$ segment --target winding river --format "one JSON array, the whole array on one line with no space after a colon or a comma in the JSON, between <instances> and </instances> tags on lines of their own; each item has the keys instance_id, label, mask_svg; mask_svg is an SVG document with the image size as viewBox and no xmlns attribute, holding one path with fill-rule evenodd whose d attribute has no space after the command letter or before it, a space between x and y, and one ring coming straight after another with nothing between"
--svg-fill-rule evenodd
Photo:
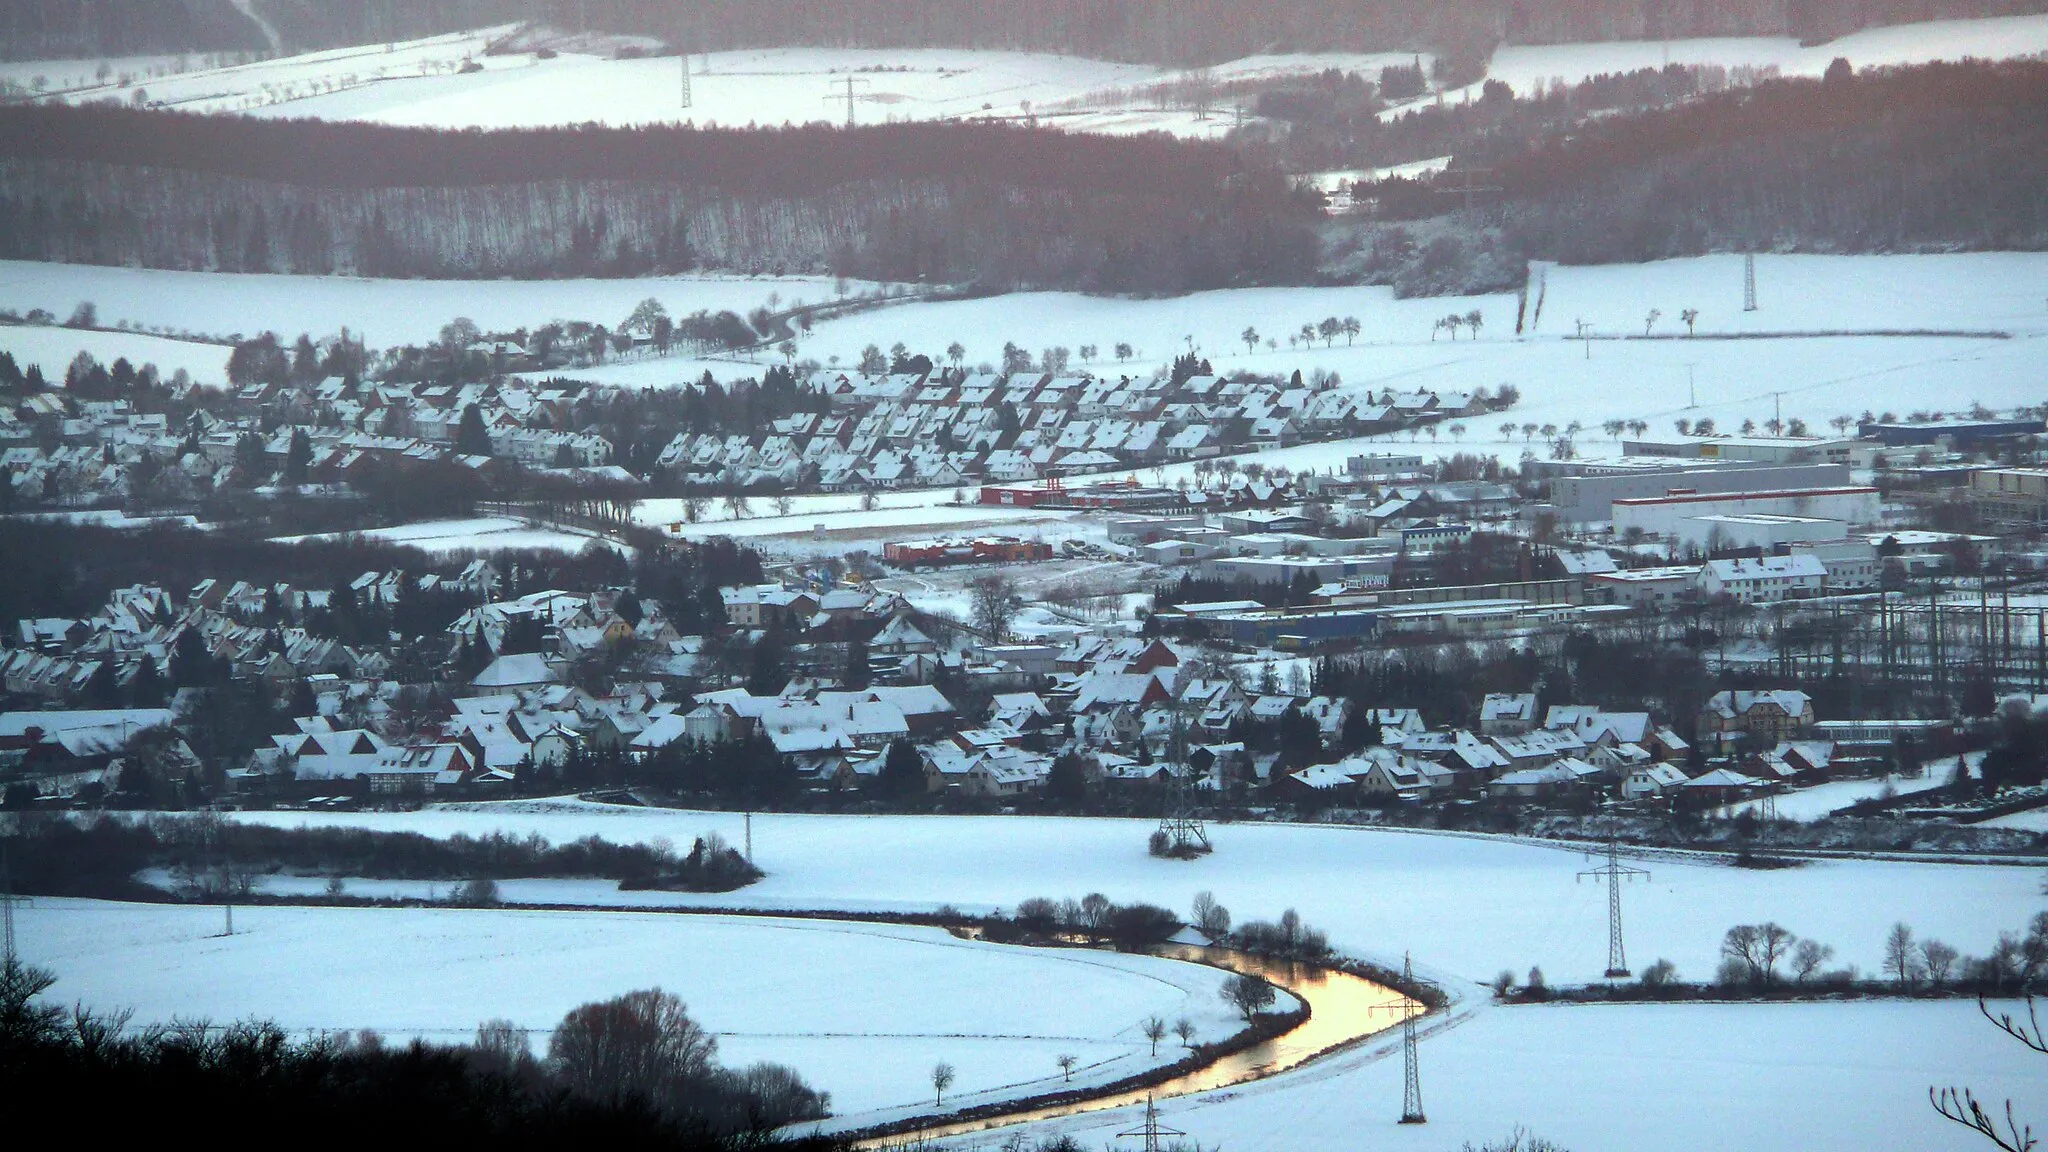
<instances>
[{"instance_id":1,"label":"winding river","mask_svg":"<svg viewBox=\"0 0 2048 1152\"><path fill-rule=\"evenodd\" d=\"M1272 960L1228 949L1187 945L1164 945L1148 950L1156 956L1257 975L1288 991L1309 1007L1308 1019L1289 1031L1175 1077L1142 1088L1110 1091L1088 1098L1036 1105L1020 1100L1015 1110L950 1121L937 1116L924 1126L860 1140L856 1148L883 1148L915 1144L1020 1124L1140 1104L1148 1098L1163 1099L1214 1090L1270 1077L1364 1040L1399 1024L1405 1012L1421 1013L1423 1006L1392 989L1344 971L1304 963Z\"/></svg>"}]
</instances>

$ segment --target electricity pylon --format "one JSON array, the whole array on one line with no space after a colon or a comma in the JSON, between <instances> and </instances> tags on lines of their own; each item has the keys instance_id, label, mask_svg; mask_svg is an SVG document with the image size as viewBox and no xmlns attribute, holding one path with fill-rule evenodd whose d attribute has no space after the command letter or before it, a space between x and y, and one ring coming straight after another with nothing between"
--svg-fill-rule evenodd
<instances>
[{"instance_id":1,"label":"electricity pylon","mask_svg":"<svg viewBox=\"0 0 2048 1152\"><path fill-rule=\"evenodd\" d=\"M1617 838L1610 837L1606 863L1600 867L1579 872L1578 879L1592 877L1606 881L1609 891L1609 957L1606 978L1622 978L1630 975L1626 960L1623 933L1621 894L1623 882L1636 877L1650 878L1647 870L1621 865Z\"/></svg>"},{"instance_id":2,"label":"electricity pylon","mask_svg":"<svg viewBox=\"0 0 2048 1152\"><path fill-rule=\"evenodd\" d=\"M844 95L829 95L823 98L827 103L844 100L846 108L846 127L851 128L856 124L855 112L856 98L855 85L871 85L872 81L856 77L848 76L832 83L845 85Z\"/></svg>"},{"instance_id":3,"label":"electricity pylon","mask_svg":"<svg viewBox=\"0 0 2048 1152\"><path fill-rule=\"evenodd\" d=\"M1404 993L1402 1002L1403 1024L1404 1101L1400 1124L1422 1124L1427 1122L1421 1099L1416 1021L1427 1010L1417 1011L1423 1006ZM1404 985L1411 986L1416 984L1411 959L1404 955L1403 977Z\"/></svg>"},{"instance_id":4,"label":"electricity pylon","mask_svg":"<svg viewBox=\"0 0 2048 1152\"><path fill-rule=\"evenodd\" d=\"M1160 1137L1165 1136L1187 1136L1185 1132L1162 1125L1159 1121L1155 1103L1152 1097L1147 1096L1145 1116L1141 1126L1118 1134L1117 1139L1137 1137L1144 1140L1144 1152L1161 1152Z\"/></svg>"}]
</instances>

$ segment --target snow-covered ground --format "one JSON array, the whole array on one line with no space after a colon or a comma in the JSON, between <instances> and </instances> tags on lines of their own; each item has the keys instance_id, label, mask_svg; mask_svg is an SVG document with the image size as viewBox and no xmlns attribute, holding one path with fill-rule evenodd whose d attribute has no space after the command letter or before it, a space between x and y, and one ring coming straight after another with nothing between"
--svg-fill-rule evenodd
<instances>
[{"instance_id":1,"label":"snow-covered ground","mask_svg":"<svg viewBox=\"0 0 2048 1152\"><path fill-rule=\"evenodd\" d=\"M358 534L365 538L416 547L436 555L520 549L536 549L576 553L594 545L624 551L623 545L594 535L535 525L513 517L485 517L469 519L428 521L366 531ZM284 543L331 539L344 534L329 534L277 538Z\"/></svg>"},{"instance_id":2,"label":"snow-covered ground","mask_svg":"<svg viewBox=\"0 0 2048 1152\"><path fill-rule=\"evenodd\" d=\"M750 918L445 909L238 908L233 937L222 937L218 908L40 899L16 911L21 952L61 976L53 996L103 1009L133 1008L139 1021L268 1019L293 1030L374 1029L391 1038L464 1039L485 1019L505 1018L533 1032L538 1046L564 1014L578 1004L656 985L679 995L718 1041L727 1064L769 1060L794 1065L845 1114L928 1102L928 1069L943 1059L959 1070L954 1092L962 1103L1048 1091L1061 1083L1055 1056L1077 1055L1076 1084L1114 1079L1180 1056L1177 1040L1162 1044L1155 1059L1139 1028L1146 1015L1194 1021L1199 1043L1235 1032L1232 1012L1218 994L1224 975L1215 969L1140 956L1073 950L1033 950L959 940L938 929Z\"/></svg>"},{"instance_id":3,"label":"snow-covered ground","mask_svg":"<svg viewBox=\"0 0 2048 1152\"><path fill-rule=\"evenodd\" d=\"M1767 800L1753 800L1730 806L1722 811L1724 815L1733 816L1745 811L1774 811L1778 818L1801 822L1814 822L1856 803L1887 794L1906 795L1944 786L1952 779L1953 759L1930 766L1921 776L1890 775L1869 779L1832 781L1782 794Z\"/></svg>"},{"instance_id":4,"label":"snow-covered ground","mask_svg":"<svg viewBox=\"0 0 2048 1152\"><path fill-rule=\"evenodd\" d=\"M1670 64L1773 70L1784 76L1819 77L1838 56L1858 68L1912 65L1944 60L2018 58L2048 53L2048 15L1937 21L1869 29L1808 47L1789 37L1745 37L1628 41L1527 46L1503 45L1489 61L1487 77L1505 82L1519 95L1527 96L1542 86L1579 83L1598 75L1661 68ZM1443 93L1446 101L1477 99L1480 85Z\"/></svg>"},{"instance_id":5,"label":"snow-covered ground","mask_svg":"<svg viewBox=\"0 0 2048 1152\"><path fill-rule=\"evenodd\" d=\"M1992 1105L2011 1097L2022 1119L2041 1125L2045 1059L1993 1030L1970 1001L1781 1004L1514 1007L1486 1009L1420 1045L1421 1089L1427 1125L1401 1126L1402 1068L1398 1045L1386 1040L1284 1076L1224 1092L1165 1101L1160 1118L1206 1148L1286 1148L1293 1152L1351 1152L1360 1148L1431 1152L1503 1142L1518 1127L1575 1152L1636 1152L1647 1149L1724 1152L1909 1148L1925 1152L1967 1152L1987 1145L1930 1110L1929 1086L1967 1085ZM1036 1125L1026 1133L1033 1142L1056 1131L1073 1134L1082 1147L1096 1148L1142 1121L1142 1109L1124 1109ZM1006 1131L948 1147L996 1146Z\"/></svg>"},{"instance_id":6,"label":"snow-covered ground","mask_svg":"<svg viewBox=\"0 0 2048 1152\"><path fill-rule=\"evenodd\" d=\"M1726 431L1745 419L1802 418L1820 432L1834 415L1987 404L1995 408L2038 402L2042 340L2048 329L2048 255L1990 253L1916 256L1766 256L1758 259L1759 311L1742 312L1742 258L1713 256L1635 265L1546 268L1532 280L1524 335L1517 337L1515 296L1397 300L1385 288L1277 288L1211 292L1166 299L1104 299L1068 293L1027 293L967 301L910 304L821 324L801 346L802 356L851 364L868 344L933 350L962 339L969 363L998 360L1005 341L1032 351L1097 345L1097 360L1072 366L1101 374L1150 371L1192 346L1220 372L1336 372L1348 388L1521 389L1522 403L1498 421L1598 425L1608 419L1642 418L1664 433L1677 417L1711 417ZM1357 317L1363 330L1356 344L1289 348L1285 335L1330 315ZM1492 418L1469 421L1465 437L1442 436L1443 448L1487 447L1513 456L1533 445L1519 434L1504 442ZM1436 319L1477 309L1485 319L1479 338L1432 336ZM1270 463L1320 467L1346 456L1311 447L1263 456ZM1661 312L1650 332L1671 338L1573 340L1580 319L1599 337L1640 337L1651 310ZM1874 335L1904 330L2003 333L2010 337ZM1239 336L1247 326L1281 344L1249 351ZM1110 352L1120 341L1136 348L1134 360L1120 364ZM1692 339L1678 315L1689 308L1700 310Z\"/></svg>"},{"instance_id":7,"label":"snow-covered ground","mask_svg":"<svg viewBox=\"0 0 2048 1152\"><path fill-rule=\"evenodd\" d=\"M698 275L599 280L383 280L352 277L192 272L0 260L0 307L22 312L41 307L63 318L81 301L95 302L100 321L207 336L252 335L270 329L289 339L304 331L322 339L345 327L374 347L433 340L448 321L467 316L487 331L537 326L559 318L616 326L645 298L659 299L672 316L727 309L743 315L775 298L781 307L836 299L836 282L829 277ZM849 292L865 292L877 285L849 280ZM0 339L37 329L0 329Z\"/></svg>"},{"instance_id":8,"label":"snow-covered ground","mask_svg":"<svg viewBox=\"0 0 2048 1152\"><path fill-rule=\"evenodd\" d=\"M2015 829L2044 833L2048 833L2048 807L2042 807L1990 819L1982 823L1983 827Z\"/></svg>"},{"instance_id":9,"label":"snow-covered ground","mask_svg":"<svg viewBox=\"0 0 2048 1152\"><path fill-rule=\"evenodd\" d=\"M31 365L39 366L46 380L61 385L69 365L82 351L107 366L124 357L137 368L153 363L166 381L182 369L195 383L218 386L227 383L227 362L231 349L223 345L173 339L133 332L80 330L67 328L26 325L0 325L0 350L10 354L24 373ZM10 283L0 271L0 284Z\"/></svg>"},{"instance_id":10,"label":"snow-covered ground","mask_svg":"<svg viewBox=\"0 0 2048 1152\"><path fill-rule=\"evenodd\" d=\"M1009 907L1031 896L1071 897L1093 891L1185 909L1195 890L1210 889L1241 918L1272 918L1291 905L1348 950L1397 960L1404 951L1447 977L1484 981L1501 969L1540 965L1555 983L1598 979L1606 964L1606 897L1596 884L1574 879L1586 863L1578 851L1492 838L1323 826L1253 824L1212 826L1216 854L1195 862L1161 861L1145 854L1146 821L1017 817L901 817L756 814L752 842L767 879L736 893L675 899L715 907L929 910L943 904ZM1629 953L1638 965L1666 956L1693 980L1712 976L1722 935L1730 925L1771 920L1836 947L1839 961L1877 972L1884 933L1898 920L1979 956L2043 906L2037 869L1878 862L1822 862L1791 869L1756 871L1707 862L1655 859L1652 880L1626 892ZM647 841L663 835L679 843L710 829L737 843L743 837L740 814L659 811L552 801L432 808L416 813L243 813L234 818L265 823L366 826L441 835L502 830L563 840L594 834L615 841Z\"/></svg>"},{"instance_id":11,"label":"snow-covered ground","mask_svg":"<svg viewBox=\"0 0 2048 1152\"><path fill-rule=\"evenodd\" d=\"M690 107L679 100L681 62L676 56L614 60L607 45L579 52L568 46L548 60L528 51L486 55L483 49L503 28L399 43L322 51L228 67L150 60L119 62L106 84L96 82L97 62L55 61L11 66L4 75L51 80L49 100L130 102L140 86L151 103L187 110L454 128L518 128L595 123L618 125L669 123L736 126L845 121L845 80L854 79L854 117L860 123L986 118L1056 124L1072 131L1117 134L1163 131L1185 136L1220 136L1237 122L1230 114L1198 115L1185 97L1162 97L1157 88L1193 81L1195 72L1050 54L940 49L767 48L692 55ZM1203 70L1207 82L1229 84L1338 69L1374 76L1389 63L1407 64L1413 53L1308 53L1253 56Z\"/></svg>"}]
</instances>

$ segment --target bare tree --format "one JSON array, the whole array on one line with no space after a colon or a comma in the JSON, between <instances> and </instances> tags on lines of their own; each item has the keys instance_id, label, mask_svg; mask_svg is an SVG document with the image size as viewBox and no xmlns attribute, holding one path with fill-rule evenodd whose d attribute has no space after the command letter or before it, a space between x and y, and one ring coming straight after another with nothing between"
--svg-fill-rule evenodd
<instances>
[{"instance_id":1,"label":"bare tree","mask_svg":"<svg viewBox=\"0 0 2048 1152\"><path fill-rule=\"evenodd\" d=\"M1156 1057L1158 1043L1167 1035L1167 1024L1161 1017L1154 1015L1146 1018L1142 1021L1141 1028L1142 1034L1150 1041L1151 1049L1151 1055Z\"/></svg>"},{"instance_id":2,"label":"bare tree","mask_svg":"<svg viewBox=\"0 0 2048 1152\"><path fill-rule=\"evenodd\" d=\"M970 601L973 621L994 641L1000 642L1007 636L1010 623L1014 617L1016 604L1016 586L1009 578L997 573L989 573L976 578L969 585Z\"/></svg>"},{"instance_id":3,"label":"bare tree","mask_svg":"<svg viewBox=\"0 0 2048 1152\"><path fill-rule=\"evenodd\" d=\"M717 1040L689 1016L681 999L657 988L632 992L610 1000L586 1004L568 1013L549 1042L548 1061L558 1081L571 1091L594 1100L617 1101L636 1095L664 1108L679 1101L690 1088L713 1074Z\"/></svg>"},{"instance_id":4,"label":"bare tree","mask_svg":"<svg viewBox=\"0 0 2048 1152\"><path fill-rule=\"evenodd\" d=\"M1911 927L1900 921L1888 933L1884 949L1883 970L1902 987L1911 987L1919 975L1919 957Z\"/></svg>"},{"instance_id":5,"label":"bare tree","mask_svg":"<svg viewBox=\"0 0 2048 1152\"><path fill-rule=\"evenodd\" d=\"M793 508L793 498L787 493L778 493L773 499L773 505L778 516L785 517L789 516Z\"/></svg>"},{"instance_id":6,"label":"bare tree","mask_svg":"<svg viewBox=\"0 0 2048 1152\"><path fill-rule=\"evenodd\" d=\"M1757 986L1766 986L1776 981L1777 967L1794 945L1797 937L1773 922L1760 925L1737 925L1725 934L1721 950L1725 968L1732 966L1733 974Z\"/></svg>"},{"instance_id":7,"label":"bare tree","mask_svg":"<svg viewBox=\"0 0 2048 1152\"><path fill-rule=\"evenodd\" d=\"M1192 1039L1196 1032L1196 1027L1190 1019L1183 1017L1176 1020L1173 1029L1175 1035L1185 1047L1192 1048Z\"/></svg>"},{"instance_id":8,"label":"bare tree","mask_svg":"<svg viewBox=\"0 0 2048 1152\"><path fill-rule=\"evenodd\" d=\"M1649 336L1655 324L1663 315L1660 309L1651 308L1647 313L1645 319L1645 337Z\"/></svg>"},{"instance_id":9,"label":"bare tree","mask_svg":"<svg viewBox=\"0 0 2048 1152\"><path fill-rule=\"evenodd\" d=\"M1700 315L1697 308L1685 308L1680 314L1680 319L1686 324L1689 336L1693 336L1696 323Z\"/></svg>"},{"instance_id":10,"label":"bare tree","mask_svg":"<svg viewBox=\"0 0 2048 1152\"><path fill-rule=\"evenodd\" d=\"M1793 950L1792 965L1795 979L1802 983L1811 980L1832 956L1834 951L1832 947L1811 939L1802 939Z\"/></svg>"},{"instance_id":11,"label":"bare tree","mask_svg":"<svg viewBox=\"0 0 2048 1152\"><path fill-rule=\"evenodd\" d=\"M1251 1023L1259 1012L1271 1006L1276 1000L1276 993L1272 986L1258 976L1247 974L1238 974L1227 979L1221 990L1221 997L1242 1014L1247 1024Z\"/></svg>"},{"instance_id":12,"label":"bare tree","mask_svg":"<svg viewBox=\"0 0 2048 1152\"><path fill-rule=\"evenodd\" d=\"M931 1082L935 1090L935 1106L942 1106L944 1093L954 1083L956 1075L955 1070L949 1063L941 1062L934 1066L931 1073Z\"/></svg>"},{"instance_id":13,"label":"bare tree","mask_svg":"<svg viewBox=\"0 0 2048 1152\"><path fill-rule=\"evenodd\" d=\"M1195 926L1212 939L1220 939L1228 935L1231 927L1231 916L1227 908L1220 904L1211 892L1204 890L1195 895L1191 909Z\"/></svg>"},{"instance_id":14,"label":"bare tree","mask_svg":"<svg viewBox=\"0 0 2048 1152\"><path fill-rule=\"evenodd\" d=\"M1071 1054L1061 1054L1054 1059L1056 1064L1062 1071L1064 1080L1070 1082L1072 1072L1078 1063L1078 1058Z\"/></svg>"},{"instance_id":15,"label":"bare tree","mask_svg":"<svg viewBox=\"0 0 2048 1152\"><path fill-rule=\"evenodd\" d=\"M1946 983L1959 957L1957 949L1937 939L1929 938L1920 943L1921 963L1928 981L1933 987L1940 988Z\"/></svg>"}]
</instances>

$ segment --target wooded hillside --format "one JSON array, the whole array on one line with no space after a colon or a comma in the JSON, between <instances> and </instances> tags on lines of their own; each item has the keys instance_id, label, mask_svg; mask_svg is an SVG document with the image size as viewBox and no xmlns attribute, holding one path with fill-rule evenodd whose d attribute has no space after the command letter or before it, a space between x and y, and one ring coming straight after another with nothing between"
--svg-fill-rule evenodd
<instances>
[{"instance_id":1,"label":"wooded hillside","mask_svg":"<svg viewBox=\"0 0 2048 1152\"><path fill-rule=\"evenodd\" d=\"M1225 146L1155 137L1123 140L981 124L896 124L846 130L821 126L763 131L656 128L458 132L53 106L0 109L0 256L173 268L427 276L630 275L708 266L756 271L818 271L889 280L1156 291L1302 281L1314 270L1313 208L1277 170L1256 167Z\"/></svg>"}]
</instances>

